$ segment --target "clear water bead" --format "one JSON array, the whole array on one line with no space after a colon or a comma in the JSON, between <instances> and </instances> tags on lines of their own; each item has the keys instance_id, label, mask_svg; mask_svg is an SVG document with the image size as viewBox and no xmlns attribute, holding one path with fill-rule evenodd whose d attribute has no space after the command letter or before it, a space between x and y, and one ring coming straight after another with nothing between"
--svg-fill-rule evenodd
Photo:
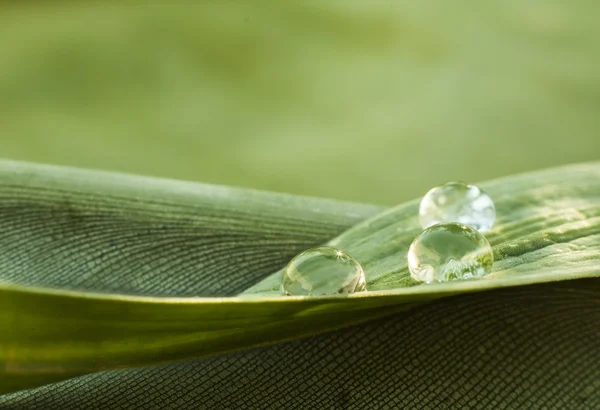
<instances>
[{"instance_id":1,"label":"clear water bead","mask_svg":"<svg viewBox=\"0 0 600 410\"><path fill-rule=\"evenodd\" d=\"M408 264L411 276L415 280L427 283L466 279L485 276L491 272L493 261L493 252L491 246L485 237L475 229L459 223L441 223L425 229L412 243L408 252Z\"/></svg>"},{"instance_id":2,"label":"clear water bead","mask_svg":"<svg viewBox=\"0 0 600 410\"><path fill-rule=\"evenodd\" d=\"M366 290L366 285L364 272L358 261L343 251L329 247L319 247L304 251L291 260L284 270L282 279L281 290L284 295L307 295L311 296L322 295L346 294Z\"/></svg>"},{"instance_id":3,"label":"clear water bead","mask_svg":"<svg viewBox=\"0 0 600 410\"><path fill-rule=\"evenodd\" d=\"M432 189L424 196L421 202L419 212L420 224L424 228L443 222L458 222L472 227L482 232L487 232L492 228L496 215L494 203L490 197L484 193L476 186L458 182L450 182Z\"/></svg>"}]
</instances>

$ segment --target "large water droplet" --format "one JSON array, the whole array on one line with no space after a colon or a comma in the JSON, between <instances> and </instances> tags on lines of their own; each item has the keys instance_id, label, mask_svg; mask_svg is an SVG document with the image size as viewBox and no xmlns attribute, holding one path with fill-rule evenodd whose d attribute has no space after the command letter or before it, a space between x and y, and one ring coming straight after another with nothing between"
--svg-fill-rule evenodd
<instances>
[{"instance_id":1,"label":"large water droplet","mask_svg":"<svg viewBox=\"0 0 600 410\"><path fill-rule=\"evenodd\" d=\"M482 232L488 232L492 227L496 216L494 204L491 198L480 190L477 186L458 182L451 182L431 189L424 197L421 202L419 212L420 224L424 228L443 222L458 222L472 227Z\"/></svg>"},{"instance_id":2,"label":"large water droplet","mask_svg":"<svg viewBox=\"0 0 600 410\"><path fill-rule=\"evenodd\" d=\"M286 295L323 295L346 294L366 290L366 285L364 272L359 262L343 251L329 247L319 247L304 251L291 260L284 270L281 288L282 293Z\"/></svg>"},{"instance_id":3,"label":"large water droplet","mask_svg":"<svg viewBox=\"0 0 600 410\"><path fill-rule=\"evenodd\" d=\"M408 264L412 279L419 281L429 283L436 281L441 282L485 276L491 272L493 261L493 252L491 246L485 237L475 229L459 223L441 223L425 229L411 244L408 254Z\"/></svg>"}]
</instances>

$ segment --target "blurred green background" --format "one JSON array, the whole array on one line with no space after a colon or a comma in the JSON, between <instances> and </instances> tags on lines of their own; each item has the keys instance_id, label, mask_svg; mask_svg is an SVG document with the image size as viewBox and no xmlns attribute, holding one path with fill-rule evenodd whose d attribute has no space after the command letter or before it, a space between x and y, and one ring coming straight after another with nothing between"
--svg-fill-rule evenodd
<instances>
[{"instance_id":1,"label":"blurred green background","mask_svg":"<svg viewBox=\"0 0 600 410\"><path fill-rule=\"evenodd\" d=\"M391 205L420 195L433 185L452 179L478 181L513 173L572 162L600 159L600 2L590 0L554 1L375 1L341 0L300 2L214 0L143 6L137 2L3 2L0 6L0 157L129 172Z\"/></svg>"}]
</instances>

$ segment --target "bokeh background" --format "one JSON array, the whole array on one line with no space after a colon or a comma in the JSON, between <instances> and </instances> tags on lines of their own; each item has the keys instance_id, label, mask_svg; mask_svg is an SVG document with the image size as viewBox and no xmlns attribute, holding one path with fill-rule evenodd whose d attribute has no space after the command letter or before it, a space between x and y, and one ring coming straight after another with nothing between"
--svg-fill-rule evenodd
<instances>
[{"instance_id":1,"label":"bokeh background","mask_svg":"<svg viewBox=\"0 0 600 410\"><path fill-rule=\"evenodd\" d=\"M420 195L431 186L452 179L477 181L560 164L600 159L600 2L589 0L395 1L336 0L299 2L213 0L142 6L139 2L61 1L0 3L0 157L111 170L391 205Z\"/></svg>"}]
</instances>

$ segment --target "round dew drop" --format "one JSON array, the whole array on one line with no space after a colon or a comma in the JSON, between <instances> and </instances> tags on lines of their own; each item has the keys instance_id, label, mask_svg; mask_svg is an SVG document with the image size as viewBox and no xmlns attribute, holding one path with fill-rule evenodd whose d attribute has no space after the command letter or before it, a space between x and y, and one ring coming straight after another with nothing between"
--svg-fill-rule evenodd
<instances>
[{"instance_id":1,"label":"round dew drop","mask_svg":"<svg viewBox=\"0 0 600 410\"><path fill-rule=\"evenodd\" d=\"M487 232L492 228L496 215L494 203L490 197L484 193L476 186L458 182L450 182L443 185L433 188L425 195L420 204L419 215L420 224L424 228L443 222L458 222L472 227L481 232Z\"/></svg>"},{"instance_id":2,"label":"round dew drop","mask_svg":"<svg viewBox=\"0 0 600 410\"><path fill-rule=\"evenodd\" d=\"M475 229L459 223L441 223L425 229L412 243L408 252L408 264L412 279L428 283L467 279L485 276L491 272L493 261L493 252L491 246L485 237Z\"/></svg>"},{"instance_id":3,"label":"round dew drop","mask_svg":"<svg viewBox=\"0 0 600 410\"><path fill-rule=\"evenodd\" d=\"M304 251L291 260L284 270L281 286L282 294L295 296L300 295L311 296L345 294L366 290L366 285L364 272L359 262L343 251L330 247L319 247Z\"/></svg>"}]
</instances>

